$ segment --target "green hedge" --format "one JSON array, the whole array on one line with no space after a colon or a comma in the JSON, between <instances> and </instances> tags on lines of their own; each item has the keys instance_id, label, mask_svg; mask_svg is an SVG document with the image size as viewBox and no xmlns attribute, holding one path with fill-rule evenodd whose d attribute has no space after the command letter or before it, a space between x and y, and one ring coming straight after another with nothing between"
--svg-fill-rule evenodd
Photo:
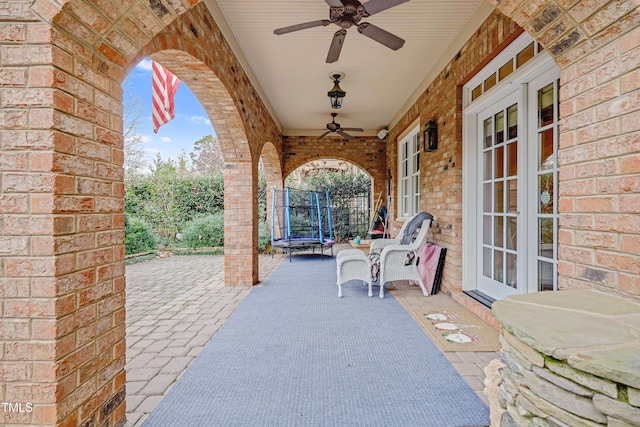
<instances>
[{"instance_id":1,"label":"green hedge","mask_svg":"<svg viewBox=\"0 0 640 427\"><path fill-rule=\"evenodd\" d=\"M183 237L183 242L191 248L206 247L216 247L223 246L224 242L224 216L222 211L213 214L200 217L189 222L182 231Z\"/></svg>"},{"instance_id":2,"label":"green hedge","mask_svg":"<svg viewBox=\"0 0 640 427\"><path fill-rule=\"evenodd\" d=\"M140 177L125 183L125 213L145 220L167 244L171 245L175 244L175 235L183 229L188 223L196 218L217 213L223 209L223 178L221 173L217 173L206 176L181 176L173 174L167 175L160 174Z\"/></svg>"},{"instance_id":3,"label":"green hedge","mask_svg":"<svg viewBox=\"0 0 640 427\"><path fill-rule=\"evenodd\" d=\"M150 225L143 220L142 219L125 214L125 251L126 255L141 253L156 250L157 238Z\"/></svg>"}]
</instances>

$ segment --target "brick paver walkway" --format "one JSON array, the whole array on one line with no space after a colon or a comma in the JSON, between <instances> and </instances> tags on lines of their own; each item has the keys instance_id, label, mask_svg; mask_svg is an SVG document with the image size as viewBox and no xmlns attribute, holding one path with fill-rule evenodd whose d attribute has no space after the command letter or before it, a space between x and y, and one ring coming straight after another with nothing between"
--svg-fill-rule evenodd
<instances>
[{"instance_id":1,"label":"brick paver walkway","mask_svg":"<svg viewBox=\"0 0 640 427\"><path fill-rule=\"evenodd\" d=\"M158 259L126 266L127 288L126 292L127 382L127 427L140 426L166 393L250 291L249 287L224 287L223 268L223 256L177 256ZM471 353L473 352L445 353L451 363L477 394L487 403L486 397L483 393L484 367L499 355L493 352ZM286 257L282 255L261 255L259 259L259 276L262 283ZM423 298L421 292L416 291L417 298ZM335 247L334 254L342 248Z\"/></svg>"},{"instance_id":2,"label":"brick paver walkway","mask_svg":"<svg viewBox=\"0 0 640 427\"><path fill-rule=\"evenodd\" d=\"M127 397L127 426L139 426L156 406L171 386L250 291L249 287L224 287L223 269L224 261L223 256L174 256L126 266L127 287L126 291ZM273 256L260 256L259 271L260 280L264 281L285 257L279 255Z\"/></svg>"}]
</instances>

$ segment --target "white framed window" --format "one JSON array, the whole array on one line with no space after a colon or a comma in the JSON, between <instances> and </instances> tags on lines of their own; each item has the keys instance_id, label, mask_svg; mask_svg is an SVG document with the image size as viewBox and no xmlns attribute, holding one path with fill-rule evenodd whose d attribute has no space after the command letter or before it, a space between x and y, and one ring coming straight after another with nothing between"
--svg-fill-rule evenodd
<instances>
[{"instance_id":1,"label":"white framed window","mask_svg":"<svg viewBox=\"0 0 640 427\"><path fill-rule=\"evenodd\" d=\"M419 162L420 154L419 126L416 126L401 139L398 144L398 186L399 190L398 205L398 214L399 218L407 218L418 213L420 204L420 166Z\"/></svg>"}]
</instances>

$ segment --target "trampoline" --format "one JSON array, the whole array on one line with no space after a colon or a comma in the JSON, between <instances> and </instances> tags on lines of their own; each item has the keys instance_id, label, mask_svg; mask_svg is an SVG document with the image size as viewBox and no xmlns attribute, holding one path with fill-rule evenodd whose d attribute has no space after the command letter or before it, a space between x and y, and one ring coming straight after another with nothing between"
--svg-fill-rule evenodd
<instances>
[{"instance_id":1,"label":"trampoline","mask_svg":"<svg viewBox=\"0 0 640 427\"><path fill-rule=\"evenodd\" d=\"M272 254L274 249L289 254L289 260L292 261L292 252L297 251L305 251L311 249L314 254L316 247L320 249L321 258L323 258L325 248L330 248L332 257L334 242L329 191L324 193L286 188L282 190L273 190L272 209L271 240Z\"/></svg>"}]
</instances>

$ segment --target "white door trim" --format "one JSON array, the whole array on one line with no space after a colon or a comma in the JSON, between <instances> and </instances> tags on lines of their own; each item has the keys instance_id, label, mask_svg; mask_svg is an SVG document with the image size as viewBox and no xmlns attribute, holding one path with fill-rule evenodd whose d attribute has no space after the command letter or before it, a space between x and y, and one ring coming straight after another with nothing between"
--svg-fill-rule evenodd
<instances>
[{"instance_id":1,"label":"white door trim","mask_svg":"<svg viewBox=\"0 0 640 427\"><path fill-rule=\"evenodd\" d=\"M477 168L479 152L478 142L478 114L508 96L519 90L523 93L522 106L527 108L526 84L537 77L557 67L552 58L545 52L541 52L522 67L480 97L463 110L463 130L462 153L463 164L462 179L463 198L462 209L462 290L467 291L477 290L478 256L479 241L478 216L483 213L477 211L478 202L477 179ZM528 119L519 125L522 138L518 152L520 156L528 145L525 141L529 134L527 123ZM518 224L518 232L520 236L525 236L524 224ZM527 286L523 283L518 289L518 293L527 293ZM520 271L518 275L519 283L526 278L525 272ZM519 213L527 207L526 202L519 206ZM519 197L523 196L526 191L519 191ZM518 182L519 189L525 190Z\"/></svg>"}]
</instances>

